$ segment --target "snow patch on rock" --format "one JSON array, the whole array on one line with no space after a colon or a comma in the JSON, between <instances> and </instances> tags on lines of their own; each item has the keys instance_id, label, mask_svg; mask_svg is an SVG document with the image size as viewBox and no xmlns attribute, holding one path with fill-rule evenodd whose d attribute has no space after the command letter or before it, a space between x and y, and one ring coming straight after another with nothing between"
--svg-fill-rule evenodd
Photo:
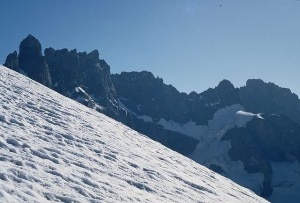
<instances>
[{"instance_id":1,"label":"snow patch on rock","mask_svg":"<svg viewBox=\"0 0 300 203\"><path fill-rule=\"evenodd\" d=\"M252 117L256 117L261 119L265 119L262 117L262 113L255 114L253 113L240 110L240 112L239 110L236 114L240 116Z\"/></svg>"}]
</instances>

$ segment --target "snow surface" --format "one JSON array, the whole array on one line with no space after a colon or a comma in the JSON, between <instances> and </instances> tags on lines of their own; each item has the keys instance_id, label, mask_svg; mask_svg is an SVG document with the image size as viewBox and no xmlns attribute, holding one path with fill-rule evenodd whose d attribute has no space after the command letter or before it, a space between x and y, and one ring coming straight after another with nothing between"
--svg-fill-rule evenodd
<instances>
[{"instance_id":1,"label":"snow surface","mask_svg":"<svg viewBox=\"0 0 300 203\"><path fill-rule=\"evenodd\" d=\"M153 121L152 117L145 115L139 115L141 116L137 116L137 118L141 119L145 122L153 122Z\"/></svg>"},{"instance_id":2,"label":"snow surface","mask_svg":"<svg viewBox=\"0 0 300 203\"><path fill-rule=\"evenodd\" d=\"M226 176L244 186L258 193L260 193L264 176L260 173L255 173L251 174L247 173L244 169L243 163L240 161L232 161L230 157L228 156L228 152L231 147L230 141L221 141L221 139L226 132L230 129L234 128L235 126L239 127L243 127L248 122L254 118L254 116L252 116L236 113L243 110L243 106L239 104L236 104L220 109L214 114L213 119L209 121L207 126L202 126L201 131L198 131L197 137L199 141L199 143L193 153L189 157L197 162L202 164L206 166L209 166L213 164L222 167L223 170L226 171Z\"/></svg>"},{"instance_id":3,"label":"snow surface","mask_svg":"<svg viewBox=\"0 0 300 203\"><path fill-rule=\"evenodd\" d=\"M244 170L244 164L240 161L232 161L228 154L228 152L231 147L230 141L221 141L221 139L227 131L235 127L245 127L247 123L256 117L257 118L263 119L262 115L244 111L244 107L239 104L235 104L218 110L214 114L213 119L208 121L208 125L198 125L192 121L182 124L180 124L172 120L168 121L164 119L160 119L157 123L166 129L184 134L199 140L199 143L193 153L188 156L195 161L206 166L215 165L220 166L227 173L225 175L234 181L250 189L258 194L261 194L262 183L264 179L264 175L261 173L254 173L250 174ZM138 116L138 117L146 122L153 122L152 118L146 115Z\"/></svg>"},{"instance_id":4,"label":"snow surface","mask_svg":"<svg viewBox=\"0 0 300 203\"><path fill-rule=\"evenodd\" d=\"M234 127L242 127L246 126L247 122L251 121L255 117L263 119L260 114L255 114L248 112L243 111L244 107L239 104L233 104L235 105L228 106L224 108L220 109L213 114L213 119L208 121L208 125L198 125L192 121L182 124L180 124L172 120L168 121L164 119L160 119L158 123L159 124L166 129L184 134L189 136L200 140L205 139L207 134L211 134L210 137L215 136L220 140L223 135L228 130ZM146 121L151 121L152 119L151 117L144 115L138 118L141 118ZM222 133L216 133L222 130ZM214 136L212 132L216 132Z\"/></svg>"},{"instance_id":5,"label":"snow surface","mask_svg":"<svg viewBox=\"0 0 300 203\"><path fill-rule=\"evenodd\" d=\"M242 116L256 117L261 119L265 119L261 116L262 114L261 113L255 114L250 112L246 112L241 110L239 111L235 114Z\"/></svg>"},{"instance_id":6,"label":"snow surface","mask_svg":"<svg viewBox=\"0 0 300 203\"><path fill-rule=\"evenodd\" d=\"M186 135L197 139L199 138L199 132L203 131L204 126L198 125L195 122L191 121L188 122L183 124L180 124L172 120L168 121L162 118L162 119L159 120L158 124L159 124L164 128L168 130L175 131L173 132L178 132Z\"/></svg>"},{"instance_id":7,"label":"snow surface","mask_svg":"<svg viewBox=\"0 0 300 203\"><path fill-rule=\"evenodd\" d=\"M76 202L211 202L267 202L251 191L238 185L183 156L136 132L106 116L86 107L51 90L19 74L4 67L0 67L0 165L0 202L63 202L67 203Z\"/></svg>"}]
</instances>

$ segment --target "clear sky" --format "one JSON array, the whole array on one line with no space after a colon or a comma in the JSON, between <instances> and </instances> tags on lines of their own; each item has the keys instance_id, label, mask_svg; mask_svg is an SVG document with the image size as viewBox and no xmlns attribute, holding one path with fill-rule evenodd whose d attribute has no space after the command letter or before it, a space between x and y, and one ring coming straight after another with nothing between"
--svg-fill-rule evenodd
<instances>
[{"instance_id":1,"label":"clear sky","mask_svg":"<svg viewBox=\"0 0 300 203\"><path fill-rule=\"evenodd\" d=\"M156 76L163 78L165 83L174 85L179 91L189 92L193 91L200 92L210 87L214 87L223 79L229 79L236 86L243 86L248 78L259 78L289 88L300 96L300 0L294 0L85 0L0 0L0 7L0 63L4 63L7 54L18 49L19 44L29 33L38 38L44 48L51 47L58 49L65 48L86 51L99 50L101 58L105 59L110 66L113 73L136 70L149 70Z\"/></svg>"}]
</instances>

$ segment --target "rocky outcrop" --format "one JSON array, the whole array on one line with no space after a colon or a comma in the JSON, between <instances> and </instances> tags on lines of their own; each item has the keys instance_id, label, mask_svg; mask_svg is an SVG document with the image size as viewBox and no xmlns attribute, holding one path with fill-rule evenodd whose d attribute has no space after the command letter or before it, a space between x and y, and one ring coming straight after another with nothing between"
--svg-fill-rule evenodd
<instances>
[{"instance_id":1,"label":"rocky outcrop","mask_svg":"<svg viewBox=\"0 0 300 203\"><path fill-rule=\"evenodd\" d=\"M20 70L22 71L31 78L36 81L46 86L51 87L52 83L48 65L47 64L44 57L42 55L42 50L40 42L34 37L32 35L28 35L28 37L23 40L20 45L18 58Z\"/></svg>"},{"instance_id":2,"label":"rocky outcrop","mask_svg":"<svg viewBox=\"0 0 300 203\"><path fill-rule=\"evenodd\" d=\"M123 72L120 74L116 74L112 75L112 79L118 93L123 104L136 114L150 116L155 121L162 119L174 121L181 124L191 121L193 121L198 124L206 124L212 118L214 113L219 109L230 105L239 103L239 98L238 91L228 80L224 80L215 88L211 88L200 94L193 92L188 95L185 93L181 93L171 85L166 85L161 78L154 77L152 73L145 71L140 72Z\"/></svg>"},{"instance_id":3,"label":"rocky outcrop","mask_svg":"<svg viewBox=\"0 0 300 203\"><path fill-rule=\"evenodd\" d=\"M42 55L42 50L40 42L36 38L29 34L21 43L19 47L19 56L16 51L15 51L7 56L6 60L4 65L16 71L26 75L32 79L46 86L51 87L52 85L52 81L51 76L49 72L49 68L45 60L45 59Z\"/></svg>"},{"instance_id":4,"label":"rocky outcrop","mask_svg":"<svg viewBox=\"0 0 300 203\"><path fill-rule=\"evenodd\" d=\"M79 67L80 65L79 58L78 54L76 50L68 51L67 49L57 50L56 50L52 48L46 48L44 52L46 60L50 70L50 73L52 77L53 89L62 94L65 95L73 91L74 88L80 85L78 81L79 73Z\"/></svg>"},{"instance_id":5,"label":"rocky outcrop","mask_svg":"<svg viewBox=\"0 0 300 203\"><path fill-rule=\"evenodd\" d=\"M194 151L199 142L200 141L196 139L188 136L182 133L172 131L164 128L160 125L154 122L145 122L144 120L140 119L133 114L132 113L128 113L126 118L130 117L130 122L126 122L128 126L137 131L148 136L150 138L158 142L171 149L184 155L188 155Z\"/></svg>"},{"instance_id":6,"label":"rocky outcrop","mask_svg":"<svg viewBox=\"0 0 300 203\"><path fill-rule=\"evenodd\" d=\"M240 103L239 102L238 89L233 86L231 82L227 80L223 80L214 88L210 88L203 92L199 94L195 93L196 92L191 92L188 97L188 103L187 105L189 109L190 115L193 121L200 125L207 125L209 120L213 119L213 116L216 111L227 106Z\"/></svg>"},{"instance_id":7,"label":"rocky outcrop","mask_svg":"<svg viewBox=\"0 0 300 203\"><path fill-rule=\"evenodd\" d=\"M14 52L8 55L4 64L4 66L5 66L15 71L19 72L19 64L17 52L18 51L14 51Z\"/></svg>"},{"instance_id":8,"label":"rocky outcrop","mask_svg":"<svg viewBox=\"0 0 300 203\"><path fill-rule=\"evenodd\" d=\"M300 101L297 95L293 93L287 88L282 88L278 86L273 83L266 83L259 79L252 79L247 81L246 86L240 88L240 97L241 103L248 111L255 112L261 112L269 114L282 114L296 122L300 125Z\"/></svg>"},{"instance_id":9,"label":"rocky outcrop","mask_svg":"<svg viewBox=\"0 0 300 203\"><path fill-rule=\"evenodd\" d=\"M287 117L274 114L270 115L264 115L264 119L255 119L248 123L246 127L240 128L235 128L230 130L224 135L223 140L230 139L232 144L232 149L230 153L234 159L245 154L245 156L250 156L254 154L260 154L256 157L262 157L267 160L278 162L283 162L288 160L290 154L296 157L300 162L300 126L296 123L292 121ZM246 164L249 172L254 172L258 170L256 165ZM249 160L243 158L240 160ZM253 150L250 152L246 150Z\"/></svg>"},{"instance_id":10,"label":"rocky outcrop","mask_svg":"<svg viewBox=\"0 0 300 203\"><path fill-rule=\"evenodd\" d=\"M199 141L180 133L167 130L158 124L148 123L137 117L139 115L153 113L156 117L160 119L162 111L170 118L176 117L181 118L180 108L174 114L172 110L181 103L181 94L173 87L164 85L161 79L157 79L155 83L152 84L154 77L150 72L143 72L141 78L138 72L135 84L126 83L123 93L128 94L128 98L134 96L133 92L137 94L134 101L125 105L130 106L130 110L122 108L118 101L123 101L121 97L118 97L115 87L111 78L110 69L109 65L103 60L99 58L99 52L95 50L89 53L83 52L79 52L75 49L70 51L67 49L56 50L52 48L46 48L43 55L41 51L41 45L36 38L31 35L23 40L20 46L20 52L17 58L17 51L9 55L6 61L7 67L26 74L31 78L45 85L66 96L122 122L132 128L147 135L151 138L176 151L185 155L191 153L195 148ZM137 83L145 81L142 88L137 86ZM153 95L162 87L164 87L163 92L158 92L158 95ZM140 92L144 87L146 92ZM165 96L165 101L159 100ZM143 106L136 105L137 103L144 104ZM166 108L171 105L173 108ZM146 97L148 94L151 98Z\"/></svg>"},{"instance_id":11,"label":"rocky outcrop","mask_svg":"<svg viewBox=\"0 0 300 203\"><path fill-rule=\"evenodd\" d=\"M14 70L22 73L42 84L51 88L64 95L72 98L85 104L89 104L96 103L99 108L97 108L98 110L111 116L111 117L118 118L118 107L116 96L116 92L110 77L110 68L104 60L100 60L98 51L96 49L90 53L83 52L78 54L76 50L67 51L67 49L57 50L50 48L45 49L43 57L41 44L36 38L29 34L21 43L19 49L19 55L16 51L8 55L5 64L8 67ZM83 100L76 98L78 94L73 94L76 88L82 88L89 96Z\"/></svg>"},{"instance_id":12,"label":"rocky outcrop","mask_svg":"<svg viewBox=\"0 0 300 203\"><path fill-rule=\"evenodd\" d=\"M250 173L264 173L264 178L263 187L261 195L266 197L272 194L272 171L271 162L290 162L292 156L300 162L300 126L286 117L274 114L268 115L264 114L264 119L259 119L257 118L248 123L246 127L240 128L234 128L230 130L223 136L223 140L231 140L231 148L229 151L229 156L234 160L241 160L243 163L246 171Z\"/></svg>"},{"instance_id":13,"label":"rocky outcrop","mask_svg":"<svg viewBox=\"0 0 300 203\"><path fill-rule=\"evenodd\" d=\"M173 120L182 123L188 119L182 116L182 112L184 112L187 108L185 101L187 99L187 95L184 93L179 93L173 86L164 84L162 78L155 78L153 74L146 71L141 72L123 72L120 74L116 74L112 75L112 79L117 91L121 101L125 106L133 112L138 115L147 115L153 118L154 121L159 121L160 118L163 118L167 120Z\"/></svg>"},{"instance_id":14,"label":"rocky outcrop","mask_svg":"<svg viewBox=\"0 0 300 203\"><path fill-rule=\"evenodd\" d=\"M80 87L90 95L91 95L96 102L100 105L104 107L112 107L113 105L117 106L116 92L111 80L110 75L110 68L105 61L99 59L99 54L97 50L92 51L91 53L81 52L77 53L77 51L75 50L68 51L67 49L57 50L52 49L54 48L46 48L45 51L45 57L51 73L53 84L53 89L65 95L69 95L76 87Z\"/></svg>"}]
</instances>

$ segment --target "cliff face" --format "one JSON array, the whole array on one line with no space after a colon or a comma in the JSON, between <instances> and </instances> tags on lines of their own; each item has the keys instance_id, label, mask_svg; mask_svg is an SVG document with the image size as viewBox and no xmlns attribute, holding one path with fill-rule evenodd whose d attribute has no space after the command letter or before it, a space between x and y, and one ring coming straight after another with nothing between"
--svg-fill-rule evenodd
<instances>
[{"instance_id":1,"label":"cliff face","mask_svg":"<svg viewBox=\"0 0 300 203\"><path fill-rule=\"evenodd\" d=\"M8 67L13 70L18 72L20 71L19 68L19 63L17 51L14 51L14 52L8 55L4 64L4 66Z\"/></svg>"},{"instance_id":2,"label":"cliff face","mask_svg":"<svg viewBox=\"0 0 300 203\"><path fill-rule=\"evenodd\" d=\"M19 53L18 58L20 70L27 74L29 77L46 86L51 87L52 83L51 78L49 71L49 68L45 60L44 56L42 56L42 50L41 45L38 40L31 35L30 35L22 41L19 48Z\"/></svg>"},{"instance_id":3,"label":"cliff face","mask_svg":"<svg viewBox=\"0 0 300 203\"><path fill-rule=\"evenodd\" d=\"M123 104L127 106L130 110L139 115L146 115L151 117L155 121L159 121L160 119L171 120L183 124L187 122L192 121L198 124L207 124L208 121L213 118L213 114L219 109L229 105L239 103L238 89L234 88L230 81L226 80L221 81L217 87L211 88L204 92L199 94L193 92L189 94L181 93L171 85L166 85L161 78L155 78L152 73L145 71L140 72L123 72L120 74L113 74L112 79Z\"/></svg>"},{"instance_id":4,"label":"cliff face","mask_svg":"<svg viewBox=\"0 0 300 203\"><path fill-rule=\"evenodd\" d=\"M40 42L34 37L32 35L28 35L28 37L24 39L21 43L19 47L19 56L16 51L8 55L8 57L7 57L4 65L16 71L21 72L36 81L46 86L51 87L52 83L51 78L51 76L49 72L49 68L46 62L44 57L42 55L42 50Z\"/></svg>"},{"instance_id":5,"label":"cliff face","mask_svg":"<svg viewBox=\"0 0 300 203\"><path fill-rule=\"evenodd\" d=\"M117 118L118 116L116 93L115 89L110 77L110 68L104 60L100 60L98 51L96 49L90 53L83 52L78 54L76 50L67 51L67 49L57 50L50 48L45 49L43 57L41 44L36 38L29 34L21 43L19 49L19 55L16 51L11 54L9 54L4 65L14 70L22 73L34 80L46 86L51 88L64 95L72 98L80 102ZM84 92L77 91L79 87Z\"/></svg>"},{"instance_id":6,"label":"cliff face","mask_svg":"<svg viewBox=\"0 0 300 203\"><path fill-rule=\"evenodd\" d=\"M272 194L274 183L274 176L279 174L273 174L274 169L277 170L272 165L272 163L294 163L300 160L300 126L286 117L274 114L264 114L264 119L254 119L244 127L236 127L226 132L222 139L223 140L230 140L231 144L231 148L228 153L232 160L240 160L243 162L245 170L249 173L263 173L264 178L260 195L267 197Z\"/></svg>"},{"instance_id":7,"label":"cliff face","mask_svg":"<svg viewBox=\"0 0 300 203\"><path fill-rule=\"evenodd\" d=\"M262 112L272 114L276 113L277 114L282 114L296 122L300 125L300 101L297 95L293 93L287 88L282 88L273 83L265 83L264 81L257 79L252 79L247 81L246 86L240 88L240 98L243 105L247 110L257 112Z\"/></svg>"},{"instance_id":8,"label":"cliff face","mask_svg":"<svg viewBox=\"0 0 300 203\"><path fill-rule=\"evenodd\" d=\"M101 105L104 106L117 105L116 92L114 87L111 81L110 74L110 68L105 61L99 59L99 54L97 50L95 50L90 53L79 53L75 50L68 51L67 49L57 50L52 49L54 48L46 48L45 51L45 57L46 61L49 66L50 72L52 77L53 89L65 95L70 95L74 88L80 87L84 90L89 94L92 95L94 100Z\"/></svg>"}]
</instances>

